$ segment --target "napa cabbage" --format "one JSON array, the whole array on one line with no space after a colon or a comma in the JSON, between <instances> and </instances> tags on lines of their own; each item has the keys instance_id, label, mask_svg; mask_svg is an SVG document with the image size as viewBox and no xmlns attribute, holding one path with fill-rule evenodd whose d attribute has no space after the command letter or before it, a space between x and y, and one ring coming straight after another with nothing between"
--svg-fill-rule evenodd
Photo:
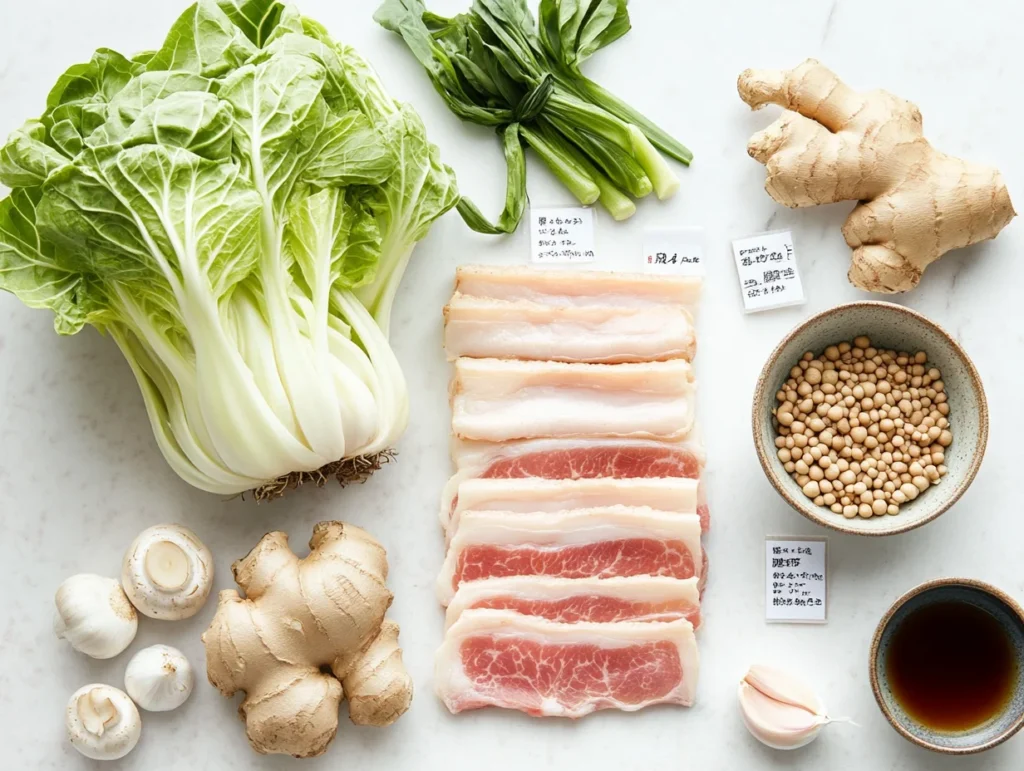
<instances>
[{"instance_id":1,"label":"napa cabbage","mask_svg":"<svg viewBox=\"0 0 1024 771\"><path fill-rule=\"evenodd\" d=\"M160 451L177 474L197 488L225 495L254 489L275 492L304 478L355 477L393 446L408 421L406 382L388 342L388 325L396 290L417 240L459 200L453 172L441 162L415 111L389 97L368 62L291 6L274 0L199 0L175 22L161 48L128 57L107 48L64 72L50 92L41 118L27 121L0 150L0 181L13 191L0 202L0 286L29 306L53 311L57 333L69 335L90 324L116 341L135 374Z\"/></svg>"}]
</instances>

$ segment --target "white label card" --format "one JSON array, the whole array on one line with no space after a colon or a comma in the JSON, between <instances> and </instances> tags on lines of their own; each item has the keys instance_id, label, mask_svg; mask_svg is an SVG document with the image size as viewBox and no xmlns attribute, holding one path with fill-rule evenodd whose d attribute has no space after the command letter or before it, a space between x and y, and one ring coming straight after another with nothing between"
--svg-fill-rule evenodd
<instances>
[{"instance_id":1,"label":"white label card","mask_svg":"<svg viewBox=\"0 0 1024 771\"><path fill-rule=\"evenodd\" d=\"M643 255L644 271L653 274L693 276L704 276L704 228L694 227L651 230L644 233L643 240Z\"/></svg>"},{"instance_id":2,"label":"white label card","mask_svg":"<svg viewBox=\"0 0 1024 771\"><path fill-rule=\"evenodd\" d=\"M810 623L824 623L827 619L827 540L823 538L780 538L768 537L765 542L766 592L766 621L771 622Z\"/></svg>"},{"instance_id":3,"label":"white label card","mask_svg":"<svg viewBox=\"0 0 1024 771\"><path fill-rule=\"evenodd\" d=\"M532 262L553 264L562 263L589 263L595 261L594 232L594 209L581 207L547 208L530 207L531 253Z\"/></svg>"},{"instance_id":4,"label":"white label card","mask_svg":"<svg viewBox=\"0 0 1024 771\"><path fill-rule=\"evenodd\" d=\"M745 310L749 313L805 303L805 298L796 261L791 231L775 231L732 241L733 248Z\"/></svg>"}]
</instances>

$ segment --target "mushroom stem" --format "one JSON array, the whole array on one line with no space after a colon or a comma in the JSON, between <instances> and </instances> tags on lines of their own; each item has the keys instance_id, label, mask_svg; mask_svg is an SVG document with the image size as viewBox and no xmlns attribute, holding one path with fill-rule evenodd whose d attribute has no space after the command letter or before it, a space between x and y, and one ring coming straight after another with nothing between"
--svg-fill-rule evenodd
<instances>
[{"instance_id":1,"label":"mushroom stem","mask_svg":"<svg viewBox=\"0 0 1024 771\"><path fill-rule=\"evenodd\" d=\"M175 620L187 618L195 614L205 602L212 586L213 574L213 559L211 553L192 531L180 525L163 524L148 528L138 535L126 553L122 565L121 581L125 594L138 611L147 616L165 620Z\"/></svg>"},{"instance_id":2,"label":"mushroom stem","mask_svg":"<svg viewBox=\"0 0 1024 771\"><path fill-rule=\"evenodd\" d=\"M189 556L179 545L167 540L160 540L152 543L147 550L144 562L147 575L157 588L167 591L174 591L180 589L190 578L192 573Z\"/></svg>"},{"instance_id":3,"label":"mushroom stem","mask_svg":"<svg viewBox=\"0 0 1024 771\"><path fill-rule=\"evenodd\" d=\"M118 716L117 710L111 700L103 695L102 689L95 688L79 696L77 703L78 715L87 731L97 736L102 736L106 727L116 721Z\"/></svg>"},{"instance_id":4,"label":"mushroom stem","mask_svg":"<svg viewBox=\"0 0 1024 771\"><path fill-rule=\"evenodd\" d=\"M109 760L121 758L130 752L138 742L141 732L141 721L138 709L126 693L110 686L96 683L84 686L74 693L69 700L65 715L68 737L73 747L86 757L97 760Z\"/></svg>"}]
</instances>

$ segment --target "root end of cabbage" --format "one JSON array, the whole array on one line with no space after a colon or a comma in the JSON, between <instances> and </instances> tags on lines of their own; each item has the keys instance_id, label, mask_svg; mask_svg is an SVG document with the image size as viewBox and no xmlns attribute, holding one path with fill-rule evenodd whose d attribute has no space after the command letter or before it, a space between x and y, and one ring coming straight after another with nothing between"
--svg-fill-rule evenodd
<instances>
[{"instance_id":1,"label":"root end of cabbage","mask_svg":"<svg viewBox=\"0 0 1024 771\"><path fill-rule=\"evenodd\" d=\"M252 494L257 503L273 500L282 497L288 492L304 484L313 484L319 488L325 486L332 477L343 487L353 484L361 484L384 465L394 460L397 454L396 450L388 449L378 453L339 460L327 464L313 471L299 471L290 473L252 490Z\"/></svg>"}]
</instances>

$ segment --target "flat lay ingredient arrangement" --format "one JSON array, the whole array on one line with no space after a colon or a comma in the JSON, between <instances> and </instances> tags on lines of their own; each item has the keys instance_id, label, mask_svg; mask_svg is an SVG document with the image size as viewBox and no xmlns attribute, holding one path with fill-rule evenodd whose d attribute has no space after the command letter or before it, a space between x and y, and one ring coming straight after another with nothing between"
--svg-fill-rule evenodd
<instances>
[{"instance_id":1,"label":"flat lay ingredient arrangement","mask_svg":"<svg viewBox=\"0 0 1024 771\"><path fill-rule=\"evenodd\" d=\"M443 18L416 0L384 0L373 19L402 39L447 107L459 118L497 131L507 166L505 208L494 223L464 196L413 108L392 99L366 59L294 6L272 0L202 0L183 12L158 49L125 56L105 47L58 78L39 117L26 121L0 149L0 182L12 189L0 203L0 286L31 307L51 310L60 335L93 326L114 340L135 375L160 452L181 480L208 493L272 500L305 482L362 482L390 459L410 417L407 381L389 344L396 293L415 247L438 218L456 208L470 229L493 236L515 232L527 206L526 146L584 206L599 203L616 222L632 216L641 197L670 198L680 186L670 160L689 165L690 150L582 72L581 64L631 28L625 0L540 0L535 15L523 0L474 0L466 13ZM440 496L436 594L445 613L430 686L451 714L494 706L540 717L580 718L599 710L695 704L700 666L697 638L710 562L703 539L710 526L694 364L700 304L719 301L697 276L471 264L468 241L443 318L450 382L452 476L422 497ZM337 732L343 702L356 725L387 727L409 710L414 691L389 611L388 556L373 534L332 519L315 525L307 557L295 554L283 529L270 532L230 568L237 588L221 591L203 640L208 682L228 698L241 693L239 713L254 752L308 758L326 753ZM749 141L748 153L767 168L766 192L792 208L856 200L842 232L853 253L849 279L858 288L887 294L915 288L927 266L949 251L995 237L1016 215L1000 172L939 153L924 139L919 109L886 91L857 92L812 59L791 70L748 70L739 76L739 97L755 110L771 102L787 111ZM951 393L964 385L922 351L847 328L830 343L786 362L785 376L768 384L771 452L805 497L835 522L898 518L902 508L941 493L950 454L962 445ZM989 749L1024 726L1024 611L1000 591L956 579L948 604L889 611L872 646L871 681L883 712L900 734L931 749L960 753ZM56 587L54 632L77 652L98 659L114 659L133 645L139 625L188 619L203 610L213 585L215 555L185 526L159 523L140 532L124 553L120 576L77 573ZM144 713L181 708L196 687L193 666L178 649L162 642L133 652L123 672L124 689L92 682L73 693L64 714L69 743L89 759L121 759L140 741ZM755 663L738 682L738 714L755 739L777 750L799 749L836 721L800 675ZM965 354L979 399L979 464L989 420L981 385ZM959 712L935 689L936 671L956 687ZM946 641L923 656L923 639Z\"/></svg>"}]
</instances>

